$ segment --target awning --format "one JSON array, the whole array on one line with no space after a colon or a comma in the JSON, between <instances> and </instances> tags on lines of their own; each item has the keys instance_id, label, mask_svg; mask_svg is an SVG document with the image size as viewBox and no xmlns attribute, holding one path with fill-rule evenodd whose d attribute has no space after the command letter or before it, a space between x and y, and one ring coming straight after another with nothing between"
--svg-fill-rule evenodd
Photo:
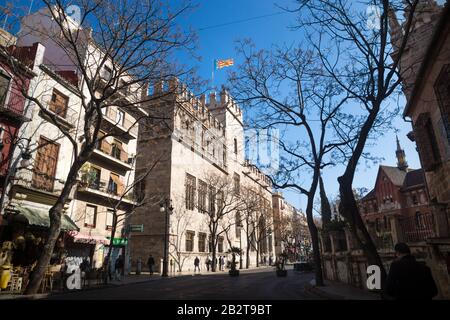
<instances>
[{"instance_id":1,"label":"awning","mask_svg":"<svg viewBox=\"0 0 450 320\"><path fill-rule=\"evenodd\" d=\"M49 227L50 225L49 212L44 210L33 208L18 206L14 208L19 212L8 217L9 222L21 222L26 223L30 225L45 227ZM67 215L63 215L61 221L61 229L64 231L70 231L74 230L78 231L79 229L75 223Z\"/></svg>"},{"instance_id":2,"label":"awning","mask_svg":"<svg viewBox=\"0 0 450 320\"><path fill-rule=\"evenodd\" d=\"M109 244L109 240L106 237L102 236L94 235L90 235L78 233L71 233L71 237L72 235L74 239L74 242L83 243L93 244L100 243L105 244Z\"/></svg>"}]
</instances>

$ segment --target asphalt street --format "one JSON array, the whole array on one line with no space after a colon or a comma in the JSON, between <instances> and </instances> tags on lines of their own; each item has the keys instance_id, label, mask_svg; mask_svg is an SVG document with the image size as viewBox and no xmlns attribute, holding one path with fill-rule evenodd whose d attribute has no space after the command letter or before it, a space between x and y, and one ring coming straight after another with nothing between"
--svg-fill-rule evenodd
<instances>
[{"instance_id":1,"label":"asphalt street","mask_svg":"<svg viewBox=\"0 0 450 320\"><path fill-rule=\"evenodd\" d=\"M261 270L243 270L239 277L231 277L226 274L210 274L192 275L169 278L157 278L144 282L92 290L87 290L50 296L48 300L198 300L224 300L228 299L239 300L251 299L260 300L299 300L320 299L305 289L313 277L313 273L299 273L289 269L287 277L277 277L275 271L270 269Z\"/></svg>"}]
</instances>

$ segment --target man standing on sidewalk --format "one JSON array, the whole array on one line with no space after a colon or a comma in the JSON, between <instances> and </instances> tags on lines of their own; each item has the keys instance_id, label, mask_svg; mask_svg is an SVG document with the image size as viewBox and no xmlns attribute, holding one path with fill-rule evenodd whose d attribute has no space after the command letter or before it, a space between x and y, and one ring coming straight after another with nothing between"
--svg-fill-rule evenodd
<instances>
[{"instance_id":1,"label":"man standing on sidewalk","mask_svg":"<svg viewBox=\"0 0 450 320\"><path fill-rule=\"evenodd\" d=\"M194 273L198 270L200 273L200 266L199 268L200 261L198 257L196 257L194 261Z\"/></svg>"},{"instance_id":2,"label":"man standing on sidewalk","mask_svg":"<svg viewBox=\"0 0 450 320\"><path fill-rule=\"evenodd\" d=\"M396 253L397 260L392 263L389 272L386 283L386 293L398 300L407 299L431 299L437 295L438 291L430 270L427 266L416 261L416 259L411 254L410 249L406 243L397 243L394 248Z\"/></svg>"},{"instance_id":3,"label":"man standing on sidewalk","mask_svg":"<svg viewBox=\"0 0 450 320\"><path fill-rule=\"evenodd\" d=\"M153 275L153 267L155 264L154 258L153 258L151 254L148 259L147 263L149 270L150 275Z\"/></svg>"}]
</instances>

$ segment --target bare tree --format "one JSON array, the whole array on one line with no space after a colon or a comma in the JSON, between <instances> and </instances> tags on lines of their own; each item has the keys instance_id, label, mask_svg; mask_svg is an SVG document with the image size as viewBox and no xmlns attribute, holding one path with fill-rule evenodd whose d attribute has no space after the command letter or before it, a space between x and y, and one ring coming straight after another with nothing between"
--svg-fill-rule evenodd
<instances>
[{"instance_id":1,"label":"bare tree","mask_svg":"<svg viewBox=\"0 0 450 320\"><path fill-rule=\"evenodd\" d=\"M33 19L23 19L19 39L32 39L39 38L53 50L53 60L44 60L49 67L61 71L70 71L77 74L78 80L76 90L81 98L82 120L82 132L76 137L59 124L57 116L48 110L47 106L37 97L22 89L22 94L34 104L58 129L71 142L73 149L73 160L62 190L55 203L49 211L50 221L50 228L46 244L26 290L27 294L36 293L38 289L49 261L58 236L60 232L62 209L72 189L77 184L77 173L90 158L95 148L108 136L121 136L113 130L104 135L99 134L105 108L117 106L135 115L135 121L130 125L129 131L142 119L153 117L141 107L157 96L147 94L147 85L186 75L191 71L174 63L173 55L177 50L190 49L193 39L190 33L185 33L176 26L177 18L191 8L189 2L176 7L157 1L150 0L138 3L132 0L110 1L98 1L84 0L77 2L79 16L73 19L66 10L71 3L60 0L43 0L44 8L33 15ZM15 63L14 55L8 51L11 66ZM80 144L78 138L82 139Z\"/></svg>"},{"instance_id":2,"label":"bare tree","mask_svg":"<svg viewBox=\"0 0 450 320\"><path fill-rule=\"evenodd\" d=\"M173 235L169 238L170 250L170 254L178 268L178 272L182 272L185 261L189 258L190 253L183 250L184 246L183 237L185 236L186 232L193 221L194 216L194 212L185 210L184 205L184 201L181 201L179 207L174 209L173 212L171 221L175 221L172 224L173 231Z\"/></svg>"},{"instance_id":3,"label":"bare tree","mask_svg":"<svg viewBox=\"0 0 450 320\"><path fill-rule=\"evenodd\" d=\"M260 200L259 193L256 188L247 186L243 186L241 189L241 202L242 200L241 208L237 221L244 231L247 245L245 250L246 258L246 268L248 269L250 265L250 253L251 249L256 250L257 248L254 242L254 235L255 231L253 222L256 214L261 208L262 203Z\"/></svg>"},{"instance_id":4,"label":"bare tree","mask_svg":"<svg viewBox=\"0 0 450 320\"><path fill-rule=\"evenodd\" d=\"M218 246L219 240L224 237L228 233L232 226L236 224L235 217L235 213L240 210L241 206L239 191L237 190L233 180L227 177L212 173L207 173L204 178L204 181L208 187L208 200L209 204L207 209L205 222L209 231L210 241L210 249L212 256L212 272L216 271L216 265Z\"/></svg>"},{"instance_id":5,"label":"bare tree","mask_svg":"<svg viewBox=\"0 0 450 320\"><path fill-rule=\"evenodd\" d=\"M397 1L383 0L373 0L363 1L355 5L354 1L340 0L319 0L305 1L301 0L296 11L299 15L299 27L304 28L310 41L321 60L327 75L344 91L351 96L355 103L349 104L348 117L339 117L332 120L339 137L354 135L353 143L345 145L350 153L346 158L344 174L338 178L340 194L340 212L349 222L352 232L368 259L368 264L376 264L381 268L383 279L387 276L375 246L361 218L352 188L354 178L358 163L365 157L364 149L370 140L376 133L380 135L382 131L376 129L389 122L397 112L399 108L389 109L389 98L399 93L401 78L398 73L399 63L405 51L418 11L420 0ZM404 18L403 25L399 25L396 17L397 13L403 13ZM390 31L396 32L394 36L390 37ZM366 13L370 8L371 13L368 17Z\"/></svg>"},{"instance_id":6,"label":"bare tree","mask_svg":"<svg viewBox=\"0 0 450 320\"><path fill-rule=\"evenodd\" d=\"M317 57L312 52L303 50L299 47L281 47L275 48L270 52L263 50L255 51L250 41L239 42L238 51L243 57L244 63L236 72L229 75L235 97L246 107L252 110L255 115L253 123L257 128L267 129L275 128L284 130L284 134L277 142L281 149L280 166L277 173L272 175L273 185L278 188L293 188L307 197L307 205L306 212L309 229L311 234L316 268L316 285L323 285L323 279L320 258L318 234L313 217L313 206L321 170L334 164L332 154L336 148L349 142L333 138L332 130L330 130L331 122L347 99L348 95L341 93L332 82L322 77L323 71ZM309 186L304 188L298 179L304 179L306 173L309 177ZM294 137L294 142L285 137L289 133L289 137Z\"/></svg>"}]
</instances>

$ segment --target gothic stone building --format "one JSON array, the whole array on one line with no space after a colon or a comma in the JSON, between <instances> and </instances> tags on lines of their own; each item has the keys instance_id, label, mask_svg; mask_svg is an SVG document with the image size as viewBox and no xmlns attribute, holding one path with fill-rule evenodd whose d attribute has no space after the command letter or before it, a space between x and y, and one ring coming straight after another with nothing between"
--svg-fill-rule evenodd
<instances>
[{"instance_id":1,"label":"gothic stone building","mask_svg":"<svg viewBox=\"0 0 450 320\"><path fill-rule=\"evenodd\" d=\"M154 87L152 101L148 106L148 111L154 117L139 132L137 156L137 174L144 172L150 167L154 167L143 182L137 186L142 198L148 199L143 207L137 209L130 219L129 224L143 226L142 232L132 232L129 244L133 266L139 260L146 262L150 254L154 257L157 269L161 270L165 243L166 217L160 205L170 200L172 209L169 220L167 243L170 256L177 270L193 271L195 256L200 258L202 271L207 257L212 258L211 251L208 213L217 208L218 202L230 196L216 191L211 183L212 177L232 181L234 192L238 195L243 186L250 186L260 195L262 204L261 209L271 213L272 201L272 190L269 178L244 160L243 113L224 88L218 97L211 92L208 103L204 94L198 99L176 80L171 80L166 87L161 84ZM217 257L225 255L230 246L245 249L248 245L239 225L235 223L228 231L221 234L216 244ZM260 261L269 261L270 255L274 255L274 244L272 232L268 227L261 243ZM252 245L250 266L256 264L256 253ZM234 212L229 214L227 219L233 220L240 213ZM267 221L268 226L273 222ZM219 226L219 233L223 226ZM163 118L167 121L157 120Z\"/></svg>"}]
</instances>

